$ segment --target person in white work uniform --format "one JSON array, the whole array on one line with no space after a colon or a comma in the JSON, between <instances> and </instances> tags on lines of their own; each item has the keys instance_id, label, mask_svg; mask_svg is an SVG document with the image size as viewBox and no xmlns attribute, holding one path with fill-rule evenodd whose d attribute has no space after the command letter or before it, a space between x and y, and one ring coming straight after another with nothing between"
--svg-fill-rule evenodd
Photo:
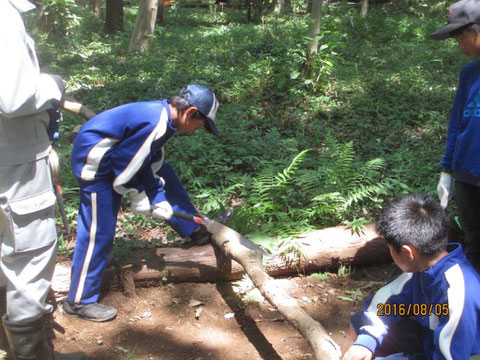
<instances>
[{"instance_id":1,"label":"person in white work uniform","mask_svg":"<svg viewBox=\"0 0 480 360\"><path fill-rule=\"evenodd\" d=\"M51 144L47 130L50 121L48 110L60 102L66 86L60 77L45 74L40 72L33 41L26 33L21 14L36 8L26 0L0 0L0 276L0 285L6 289L6 312L2 318L3 325L13 359L62 360L85 360L84 353L62 354L54 351L46 341L44 327L46 315L53 311L53 307L46 302L56 260L57 242L54 213L55 199L50 171L47 160L51 149Z\"/></svg>"}]
</instances>

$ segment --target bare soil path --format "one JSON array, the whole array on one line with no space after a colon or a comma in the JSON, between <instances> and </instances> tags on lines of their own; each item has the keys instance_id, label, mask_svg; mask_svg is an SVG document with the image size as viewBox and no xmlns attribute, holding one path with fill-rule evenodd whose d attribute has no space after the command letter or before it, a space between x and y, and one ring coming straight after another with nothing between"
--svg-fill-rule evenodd
<instances>
[{"instance_id":1,"label":"bare soil path","mask_svg":"<svg viewBox=\"0 0 480 360\"><path fill-rule=\"evenodd\" d=\"M290 360L313 359L312 352L305 340L266 301L262 301L254 291L248 291L247 281L235 282L167 284L148 288L137 288L137 298L127 298L117 289L111 289L101 302L117 307L118 315L115 320L105 323L97 323L66 317L57 309L54 314L54 346L59 351L84 351L90 360L250 360L254 359L275 360ZM331 274L322 277L302 276L278 280L308 313L322 324L344 351L352 344L348 335L349 319L351 313L361 308L362 300L374 291L396 272L394 264L357 268L354 273L341 276Z\"/></svg>"}]
</instances>

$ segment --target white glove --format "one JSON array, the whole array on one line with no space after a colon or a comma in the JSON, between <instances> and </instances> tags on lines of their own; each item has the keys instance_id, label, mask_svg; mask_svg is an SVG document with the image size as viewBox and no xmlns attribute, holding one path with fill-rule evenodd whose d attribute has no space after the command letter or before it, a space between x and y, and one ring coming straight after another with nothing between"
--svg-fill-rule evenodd
<instances>
[{"instance_id":1,"label":"white glove","mask_svg":"<svg viewBox=\"0 0 480 360\"><path fill-rule=\"evenodd\" d=\"M135 213L145 214L149 214L151 209L150 201L149 200L145 192L139 192L141 193L133 194L129 194L130 202L131 200L130 210Z\"/></svg>"},{"instance_id":2,"label":"white glove","mask_svg":"<svg viewBox=\"0 0 480 360\"><path fill-rule=\"evenodd\" d=\"M442 172L440 178L440 180L437 187L437 191L440 202L441 207L445 209L451 196L452 179L452 175L449 173Z\"/></svg>"},{"instance_id":3,"label":"white glove","mask_svg":"<svg viewBox=\"0 0 480 360\"><path fill-rule=\"evenodd\" d=\"M161 202L154 205L153 206L152 216L163 221L168 220L170 220L173 214L173 210L170 204L166 201L161 201Z\"/></svg>"}]
</instances>

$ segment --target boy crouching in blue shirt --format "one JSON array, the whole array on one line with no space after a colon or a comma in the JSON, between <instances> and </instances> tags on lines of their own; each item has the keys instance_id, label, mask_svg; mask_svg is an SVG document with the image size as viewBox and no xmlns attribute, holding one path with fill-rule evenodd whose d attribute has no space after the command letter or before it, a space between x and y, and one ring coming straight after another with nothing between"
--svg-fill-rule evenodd
<instances>
[{"instance_id":1,"label":"boy crouching in blue shirt","mask_svg":"<svg viewBox=\"0 0 480 360\"><path fill-rule=\"evenodd\" d=\"M356 340L350 349L343 356L342 360L365 360L376 359L403 360L438 359L463 360L480 359L480 276L465 257L460 244L455 243L447 244L447 219L444 211L438 202L430 197L419 195L408 195L392 201L379 215L376 220L376 230L386 241L394 261L404 272L381 289L365 302L363 311L355 313L351 319L351 325L357 336Z\"/></svg>"}]
</instances>

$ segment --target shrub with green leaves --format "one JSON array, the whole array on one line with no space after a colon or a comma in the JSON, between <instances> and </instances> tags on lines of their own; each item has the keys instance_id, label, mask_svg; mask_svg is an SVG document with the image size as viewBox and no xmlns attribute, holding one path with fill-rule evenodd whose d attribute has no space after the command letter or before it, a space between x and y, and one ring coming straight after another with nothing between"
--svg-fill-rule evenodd
<instances>
[{"instance_id":1,"label":"shrub with green leaves","mask_svg":"<svg viewBox=\"0 0 480 360\"><path fill-rule=\"evenodd\" d=\"M368 221L384 199L408 192L434 193L444 146L449 113L460 67L469 60L461 55L454 41L430 41L430 34L444 23L447 4L444 0L372 1L368 15L363 17L355 6L324 5L321 26L319 54L311 60L307 55L309 17L306 0L292 2L293 13L286 16L264 14L262 24L245 24L245 10L230 9L221 14L205 9L179 8L177 18L173 10L167 10L166 24L156 27L150 51L144 55L129 54L126 50L135 19L137 1L125 5L124 32L104 36L102 23L88 8L66 0L49 1L73 16L66 18L68 38L39 36L37 44L41 64L68 81L67 92L97 112L129 102L158 99L175 95L183 84L195 82L211 86L222 103L216 120L222 137L215 139L201 130L191 137L173 138L165 148L166 158L176 170L197 208L210 216L226 205L238 207L232 223L241 233L259 232L257 239L288 235L313 227L317 228L344 223L356 231ZM57 148L66 162L62 165L67 210L72 220L78 201L78 187L68 164L69 154L74 137L73 129L84 120L67 114L61 128L63 132ZM139 218L131 219L148 227L152 226Z\"/></svg>"},{"instance_id":2,"label":"shrub with green leaves","mask_svg":"<svg viewBox=\"0 0 480 360\"><path fill-rule=\"evenodd\" d=\"M315 151L305 149L296 155L287 167L279 172L278 167L264 163L264 169L241 188L241 195L245 199L236 211L232 220L232 226L244 233L262 233L284 237L309 229L336 225L341 222L363 217L371 218L371 210L381 205L382 198L386 196L395 182L384 174L385 161L379 158L363 162L356 157L352 141L341 145L332 135L326 135L324 147Z\"/></svg>"}]
</instances>

